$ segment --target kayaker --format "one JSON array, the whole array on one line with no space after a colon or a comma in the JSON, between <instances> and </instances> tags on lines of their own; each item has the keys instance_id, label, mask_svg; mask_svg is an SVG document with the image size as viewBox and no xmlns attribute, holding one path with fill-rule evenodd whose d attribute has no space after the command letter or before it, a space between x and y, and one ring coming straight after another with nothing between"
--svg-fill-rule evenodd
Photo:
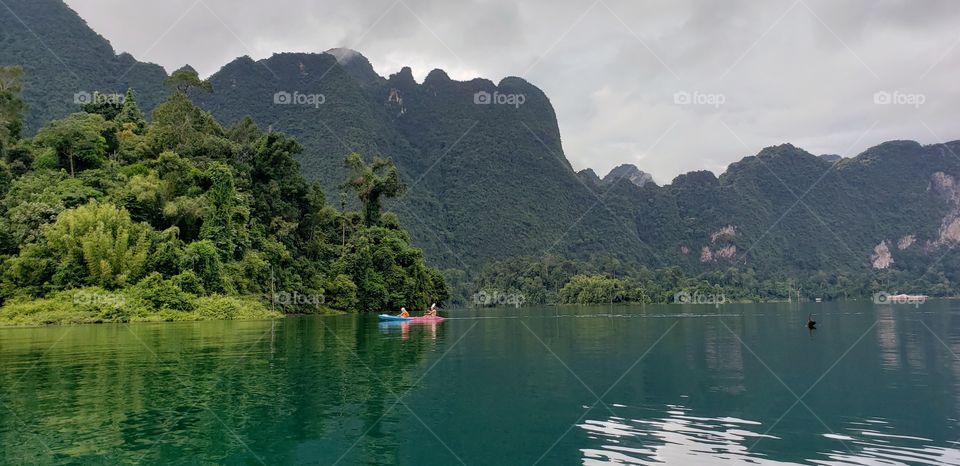
<instances>
[{"instance_id":1,"label":"kayaker","mask_svg":"<svg viewBox=\"0 0 960 466\"><path fill-rule=\"evenodd\" d=\"M401 307L401 311L400 312L399 317L410 317L410 315L408 311L403 307Z\"/></svg>"},{"instance_id":2,"label":"kayaker","mask_svg":"<svg viewBox=\"0 0 960 466\"><path fill-rule=\"evenodd\" d=\"M433 317L437 317L436 305L435 303L431 305L430 309L426 312L425 316Z\"/></svg>"}]
</instances>

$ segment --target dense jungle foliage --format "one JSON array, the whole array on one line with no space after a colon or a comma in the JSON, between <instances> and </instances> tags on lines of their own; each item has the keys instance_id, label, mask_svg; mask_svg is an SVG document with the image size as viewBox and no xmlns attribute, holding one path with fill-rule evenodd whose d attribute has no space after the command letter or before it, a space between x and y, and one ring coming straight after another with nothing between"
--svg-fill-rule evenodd
<instances>
[{"instance_id":1,"label":"dense jungle foliage","mask_svg":"<svg viewBox=\"0 0 960 466\"><path fill-rule=\"evenodd\" d=\"M303 150L297 142L279 132L261 131L249 118L227 128L192 103L187 93L210 87L188 68L169 77L170 97L155 109L148 124L131 89L123 99L94 99L79 112L46 124L31 138L20 138L22 101L19 95L21 68L0 68L0 210L0 251L2 263L0 323L31 323L244 318L268 317L281 312L378 311L406 307L415 309L446 300L446 290L441 273L426 266L422 251L413 247L395 215L381 212L382 201L404 190L393 162L375 158L369 165L356 153L344 162L349 177L340 188L355 193L362 212L339 209L327 203L320 187L305 181L295 157Z\"/></svg>"}]
</instances>

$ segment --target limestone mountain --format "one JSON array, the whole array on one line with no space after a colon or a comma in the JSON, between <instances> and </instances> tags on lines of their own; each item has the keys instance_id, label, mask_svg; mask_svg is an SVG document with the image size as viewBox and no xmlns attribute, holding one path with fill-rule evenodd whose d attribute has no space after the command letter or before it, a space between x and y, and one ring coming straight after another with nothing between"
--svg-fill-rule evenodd
<instances>
[{"instance_id":1,"label":"limestone mountain","mask_svg":"<svg viewBox=\"0 0 960 466\"><path fill-rule=\"evenodd\" d=\"M644 242L659 253L662 262L681 264L685 269L702 271L727 267L748 267L768 276L792 271L824 271L832 274L883 270L889 268L912 269L919 280L923 275L945 273L957 281L956 248L960 240L960 141L924 146L912 141L893 141L871 148L855 157L830 162L789 144L771 147L731 165L719 178L708 172L695 172L680 176L667 186L621 191L614 204L632 206L638 234Z\"/></svg>"},{"instance_id":2,"label":"limestone mountain","mask_svg":"<svg viewBox=\"0 0 960 466\"><path fill-rule=\"evenodd\" d=\"M337 195L336 186L343 178L342 159L351 152L393 158L402 172L409 189L404 197L387 205L414 221L407 226L431 258L462 269L493 259L552 252L582 255L612 253L628 260L640 260L642 251L634 236L602 209L590 209L597 196L580 182L563 154L556 117L548 99L540 90L520 78L506 78L496 83L481 78L465 82L451 80L442 70L434 70L419 84L408 67L386 78L376 75L366 58L356 52L340 49L320 54L278 54L264 60L237 59L210 77L215 92L196 95L197 102L219 119L232 124L249 115L261 126L293 135L307 148L300 160L306 177L321 181L330 196Z\"/></svg>"},{"instance_id":3,"label":"limestone mountain","mask_svg":"<svg viewBox=\"0 0 960 466\"><path fill-rule=\"evenodd\" d=\"M344 157L351 152L394 159L409 190L386 206L403 217L416 245L424 248L431 263L470 271L487 262L521 256L559 255L574 258L607 257L628 264L662 267L678 265L690 272L718 272L736 267L767 276L801 273L878 273L907 269L933 283L960 282L960 264L954 247L960 240L960 142L925 146L905 140L882 144L854 157L816 156L788 144L769 148L733 164L720 176L704 171L683 174L661 187L634 165L621 165L602 178L589 168L575 173L565 156L553 104L541 90L521 78L454 80L441 70L433 70L419 83L407 67L382 77L358 51L334 48L323 53L279 53L265 59L237 58L209 77L214 92L193 95L195 102L228 126L249 117L263 129L286 132L301 142L305 149L299 160L305 176L320 183L332 204L339 205ZM0 65L21 65L26 69L27 135L43 121L63 117L79 108L74 98L95 92L120 93L132 86L146 112L166 95L164 69L117 52L60 0L7 0L0 10Z\"/></svg>"}]
</instances>

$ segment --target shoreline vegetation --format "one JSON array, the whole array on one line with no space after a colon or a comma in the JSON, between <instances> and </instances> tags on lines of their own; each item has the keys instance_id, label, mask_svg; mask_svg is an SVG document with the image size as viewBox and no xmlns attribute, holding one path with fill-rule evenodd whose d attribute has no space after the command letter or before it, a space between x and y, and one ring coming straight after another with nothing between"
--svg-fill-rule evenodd
<instances>
[{"instance_id":1,"label":"shoreline vegetation","mask_svg":"<svg viewBox=\"0 0 960 466\"><path fill-rule=\"evenodd\" d=\"M331 316L351 314L347 311L323 307L312 313L283 313L261 307L263 297L212 296L200 298L195 310L188 312L165 309L158 311L146 309L128 316L125 320L112 320L107 309L83 307L66 310L56 304L57 297L11 302L0 311L0 328L30 328L66 325L83 325L113 323L125 323L130 324L240 320L245 321L272 320L309 315L320 316ZM784 299L760 301L741 300L712 303L647 303L623 301L611 303L573 304L553 303L541 306L564 308L605 307L688 304L715 307L743 304L784 304L797 302ZM819 302L804 299L801 303L818 304L856 302L865 300L861 298L843 298L836 300ZM958 300L960 297L925 298L922 302L890 302L897 305L919 306L930 300ZM515 308L511 305L472 306L475 309ZM456 309L470 309L471 307L455 308Z\"/></svg>"},{"instance_id":2,"label":"shoreline vegetation","mask_svg":"<svg viewBox=\"0 0 960 466\"><path fill-rule=\"evenodd\" d=\"M357 153L345 159L348 178L341 186L340 208L328 203L320 186L304 179L297 158L303 147L282 133L260 130L249 117L227 128L193 104L190 97L213 90L187 66L169 77L170 97L155 109L149 122L139 108L133 89L122 95L92 94L78 112L45 125L31 138L22 138L21 68L0 66L0 252L0 326L274 318L287 314L318 314L344 311L365 312L404 307L421 308L448 300L444 279L438 270L429 267L394 213L382 213L382 200L403 194L405 187L392 161L375 157L369 162Z\"/></svg>"},{"instance_id":3,"label":"shoreline vegetation","mask_svg":"<svg viewBox=\"0 0 960 466\"><path fill-rule=\"evenodd\" d=\"M793 275L767 276L748 268L733 267L690 275L677 266L654 269L632 267L616 259L599 257L585 261L571 260L553 256L516 258L488 264L473 279L458 270L444 270L447 283L451 288L451 303L455 305L497 305L608 304L625 303L648 304L684 303L695 304L756 303L799 301L810 302L867 299L881 303L900 294L928 296L932 298L953 298L957 294L936 275L918 278L909 272L897 270L843 270Z\"/></svg>"}]
</instances>

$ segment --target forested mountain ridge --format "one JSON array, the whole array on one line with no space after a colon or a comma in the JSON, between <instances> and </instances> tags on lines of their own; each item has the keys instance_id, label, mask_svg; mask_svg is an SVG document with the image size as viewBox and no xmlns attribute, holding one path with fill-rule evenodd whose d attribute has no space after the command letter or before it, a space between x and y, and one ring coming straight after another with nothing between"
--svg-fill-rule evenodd
<instances>
[{"instance_id":1,"label":"forested mountain ridge","mask_svg":"<svg viewBox=\"0 0 960 466\"><path fill-rule=\"evenodd\" d=\"M493 259L554 251L581 256L611 254L632 261L642 260L645 252L629 229L596 203L596 195L578 179L563 154L556 117L545 94L520 78L505 78L498 84L482 79L458 83L439 70L432 71L422 83L417 83L408 67L386 78L377 75L362 54L339 48L327 53L281 53L260 61L239 57L209 78L215 92L190 96L224 124L233 124L249 114L260 127L288 133L302 143L305 150L299 157L305 176L320 181L329 198L337 199L344 155L354 152L393 158L410 188L403 197L388 203L388 208L397 210L418 245L423 246L434 263L465 269ZM125 78L137 71L160 70L137 82L123 82L65 79L73 69L94 70L97 77L123 75L109 67L116 59L107 43L58 0L19 1L9 3L17 18L0 11L10 31L0 55L0 63L14 65L39 58L50 66L26 68L27 131L35 130L39 122L62 117L79 108L70 101L77 88L119 93L133 86L146 111L164 95L162 70L152 65L137 64ZM51 48L42 47L22 24L50 23L45 10L57 12L57 23L42 31L41 37L63 37L59 40L44 40ZM277 93L321 98L319 104L277 103ZM74 62L58 63L57 56L85 57L83 67ZM87 42L111 53L86 53ZM474 100L486 93L489 103ZM548 213L542 199L551 199ZM53 95L57 105L46 102Z\"/></svg>"},{"instance_id":2,"label":"forested mountain ridge","mask_svg":"<svg viewBox=\"0 0 960 466\"><path fill-rule=\"evenodd\" d=\"M136 89L140 105L148 111L158 105L166 93L162 82L168 75L160 65L140 62L127 53L117 54L107 40L88 27L83 19L60 0L7 0L0 10L0 65L16 65L24 68L23 96L28 106L24 123L26 130L31 133L50 120L61 118L78 110L86 99L93 99L93 92L122 95L130 88Z\"/></svg>"},{"instance_id":3,"label":"forested mountain ridge","mask_svg":"<svg viewBox=\"0 0 960 466\"><path fill-rule=\"evenodd\" d=\"M923 146L913 141L893 141L871 148L856 157L829 162L788 144L764 149L758 156L748 157L732 165L719 178L705 171L680 176L667 186L635 190L617 202L637 207L638 231L644 241L654 246L671 263L683 264L686 270L706 270L716 265L746 265L769 274L779 270L840 271L887 268L894 264L936 259L959 242L958 229L956 183L960 176L960 142ZM885 242L894 261L889 263L874 257Z\"/></svg>"},{"instance_id":4,"label":"forested mountain ridge","mask_svg":"<svg viewBox=\"0 0 960 466\"><path fill-rule=\"evenodd\" d=\"M480 78L466 82L452 81L441 69L430 72L422 83L417 83L408 67L384 79L375 74L365 57L355 52L339 49L323 54L278 54L264 60L237 59L209 79L220 92L198 97L199 104L227 122L249 114L261 125L298 135L306 149L301 159L306 175L333 188L331 180L340 177L340 167L336 160L349 151L387 156L394 160L412 188L403 197L387 205L404 215L415 238L439 263L463 269L491 260L556 249L577 255L612 254L635 261L640 259L640 244L602 209L591 209L597 198L578 178L563 155L555 114L545 94L520 78L505 78L498 84ZM317 96L318 105L275 105L273 96ZM498 98L518 100L513 104L491 101ZM541 199L551 199L548 216ZM491 102L476 101L489 96Z\"/></svg>"},{"instance_id":5,"label":"forested mountain ridge","mask_svg":"<svg viewBox=\"0 0 960 466\"><path fill-rule=\"evenodd\" d=\"M306 178L319 181L330 202L340 202L344 155L355 152L392 158L409 189L402 196L385 202L388 210L396 211L432 264L470 271L485 263L522 256L535 258L551 254L574 259L608 258L633 267L661 268L679 264L686 273L699 274L736 268L767 276L859 274L869 278L882 271L899 271L952 290L958 282L955 253L948 253L958 241L956 180L960 179L958 143L926 145L896 140L874 147L855 157L817 156L790 145L773 146L729 166L725 173L690 172L660 187L635 166L622 166L602 178L589 169L576 173L565 157L554 110L545 93L523 79L455 81L436 69L418 84L409 68L381 77L359 52L334 48L325 53L280 53L266 59L237 58L210 77L213 93L191 92L192 100L228 126L250 115L261 128L290 134L305 146L298 158ZM161 86L166 73L154 65L138 64L123 79L113 78L116 62L125 60L58 0L9 1L17 19L0 10L4 27L0 63L26 65L27 131L37 128L33 122L62 117L75 110L68 104L45 102L46 96L72 96L78 84L66 79L68 67L89 80L82 85L109 92L134 87L145 110L167 93ZM58 22L39 34L51 50L44 48L21 24L49 23L52 17ZM85 63L59 63L54 56L86 56Z\"/></svg>"}]
</instances>

